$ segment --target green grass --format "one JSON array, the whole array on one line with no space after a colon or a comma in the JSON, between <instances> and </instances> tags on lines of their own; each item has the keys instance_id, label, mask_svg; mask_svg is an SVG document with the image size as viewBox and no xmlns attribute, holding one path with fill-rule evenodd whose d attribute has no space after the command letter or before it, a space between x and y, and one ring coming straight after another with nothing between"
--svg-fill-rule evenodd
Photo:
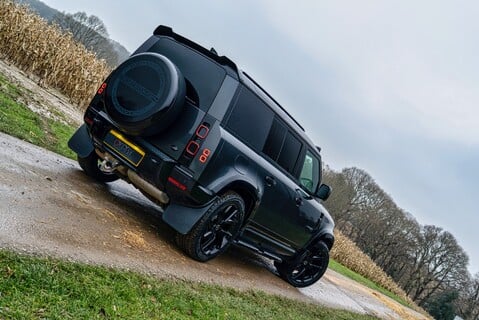
<instances>
[{"instance_id":1,"label":"green grass","mask_svg":"<svg viewBox=\"0 0 479 320\"><path fill-rule=\"evenodd\" d=\"M21 102L23 93L19 88L9 82L0 74L0 131L42 147L70 158L75 159L76 154L67 147L67 142L70 137L74 133L75 129L58 121L52 120L42 116L30 110Z\"/></svg>"},{"instance_id":2,"label":"green grass","mask_svg":"<svg viewBox=\"0 0 479 320\"><path fill-rule=\"evenodd\" d=\"M353 271L344 266L332 259L331 258L328 267L337 272L365 286L374 290L378 291L387 296L400 303L401 304L410 308L415 308L413 306L403 299L386 289L385 289L372 281Z\"/></svg>"},{"instance_id":3,"label":"green grass","mask_svg":"<svg viewBox=\"0 0 479 320\"><path fill-rule=\"evenodd\" d=\"M236 290L216 286L177 280L159 280L153 277L134 273L109 269L101 267L26 256L2 250L0 254L0 319L256 319L375 319L375 318L339 310L328 309L315 305L266 294L258 291L241 292Z\"/></svg>"}]
</instances>

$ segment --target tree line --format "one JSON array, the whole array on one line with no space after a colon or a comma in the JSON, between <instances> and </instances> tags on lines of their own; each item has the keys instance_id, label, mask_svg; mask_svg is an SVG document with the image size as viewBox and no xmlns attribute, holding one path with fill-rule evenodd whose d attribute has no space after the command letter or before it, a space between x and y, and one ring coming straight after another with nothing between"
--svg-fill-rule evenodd
<instances>
[{"instance_id":1,"label":"tree line","mask_svg":"<svg viewBox=\"0 0 479 320\"><path fill-rule=\"evenodd\" d=\"M94 15L88 15L84 12L77 12L72 14L59 12L53 18L51 22L59 27L63 31L72 35L75 40L81 43L89 50L95 53L98 59L103 59L112 69L120 63L128 56L128 52L120 50L110 38L106 26L100 18Z\"/></svg>"},{"instance_id":2,"label":"tree line","mask_svg":"<svg viewBox=\"0 0 479 320\"><path fill-rule=\"evenodd\" d=\"M380 188L371 176L364 170L352 167L337 172L328 168L324 170L324 181L332 186L334 190L326 205L336 222L336 227L353 241L391 277L395 280L414 301L437 319L454 319L456 314L465 319L479 320L479 273L473 276L467 270L469 257L451 233L433 225L422 225L409 213L400 208L386 192Z\"/></svg>"}]
</instances>

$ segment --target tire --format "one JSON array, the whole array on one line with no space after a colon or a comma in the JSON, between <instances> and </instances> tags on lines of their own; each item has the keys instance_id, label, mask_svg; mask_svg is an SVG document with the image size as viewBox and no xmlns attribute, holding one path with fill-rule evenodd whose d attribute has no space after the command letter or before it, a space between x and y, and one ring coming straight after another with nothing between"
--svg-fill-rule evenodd
<instances>
[{"instance_id":1,"label":"tire","mask_svg":"<svg viewBox=\"0 0 479 320\"><path fill-rule=\"evenodd\" d=\"M112 182L117 180L120 178L116 174L112 173L106 173L100 170L99 166L101 161L100 157L93 151L90 155L84 158L78 156L78 162L80 166L87 175L97 181L103 183Z\"/></svg>"},{"instance_id":2,"label":"tire","mask_svg":"<svg viewBox=\"0 0 479 320\"><path fill-rule=\"evenodd\" d=\"M184 252L197 261L204 262L216 257L228 249L228 248L239 233L244 219L245 211L245 207L244 200L237 194L233 192L229 192L220 197L210 208L202 218L188 234L184 235L177 233L176 238L176 243Z\"/></svg>"},{"instance_id":3,"label":"tire","mask_svg":"<svg viewBox=\"0 0 479 320\"><path fill-rule=\"evenodd\" d=\"M324 274L327 269L329 261L329 250L327 246L324 242L320 241L311 248L299 259L295 259L294 262L285 262L281 263L275 262L275 265L281 278L283 279L295 287L303 288L311 285L318 281Z\"/></svg>"},{"instance_id":4,"label":"tire","mask_svg":"<svg viewBox=\"0 0 479 320\"><path fill-rule=\"evenodd\" d=\"M155 53L142 53L133 56L121 64L118 68L113 71L108 80L104 98L106 111L110 117L121 130L130 135L140 135L147 136L159 133L167 128L176 118L182 109L185 100L186 88L185 80L180 71L169 59L162 55Z\"/></svg>"}]
</instances>

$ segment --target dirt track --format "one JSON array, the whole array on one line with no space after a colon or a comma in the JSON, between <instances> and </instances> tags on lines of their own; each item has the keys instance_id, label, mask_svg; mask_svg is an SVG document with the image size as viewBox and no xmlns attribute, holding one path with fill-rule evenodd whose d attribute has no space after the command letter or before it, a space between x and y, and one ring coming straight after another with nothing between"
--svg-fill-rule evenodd
<instances>
[{"instance_id":1,"label":"dirt track","mask_svg":"<svg viewBox=\"0 0 479 320\"><path fill-rule=\"evenodd\" d=\"M224 255L207 263L198 263L185 256L173 245L173 231L161 222L160 209L150 202L131 186L121 181L106 185L95 183L86 177L75 162L9 136L0 133L0 247L36 254L45 255L155 274L160 277L168 277L215 283L242 289L254 288L296 299L307 300L329 306L374 315L387 319L426 319L422 315L403 307L386 297L330 270L325 275L318 283L308 288L299 290L290 286L278 277L270 261L239 248L233 248ZM0 61L0 72L4 74L13 82L28 88L32 95L29 107L44 114L53 108L62 110L74 123L78 123L81 118L61 95L41 89L14 68Z\"/></svg>"},{"instance_id":2,"label":"dirt track","mask_svg":"<svg viewBox=\"0 0 479 320\"><path fill-rule=\"evenodd\" d=\"M331 271L319 282L311 287L300 291L290 286L277 277L270 261L235 247L225 255L206 263L198 263L183 255L173 244L173 231L161 222L160 209L147 200L134 188L122 181L106 185L95 183L83 174L75 162L6 135L0 133L0 246L30 253L51 255L56 257L141 271L164 277L170 277L217 283L242 289L254 288L296 299L316 301L326 305L375 315L385 318L406 318L405 311L387 298Z\"/></svg>"}]
</instances>

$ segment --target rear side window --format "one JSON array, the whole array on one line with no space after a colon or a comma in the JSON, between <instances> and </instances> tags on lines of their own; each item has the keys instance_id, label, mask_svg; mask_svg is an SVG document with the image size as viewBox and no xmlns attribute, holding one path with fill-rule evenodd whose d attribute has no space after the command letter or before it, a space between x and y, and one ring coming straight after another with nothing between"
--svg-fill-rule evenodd
<instances>
[{"instance_id":1,"label":"rear side window","mask_svg":"<svg viewBox=\"0 0 479 320\"><path fill-rule=\"evenodd\" d=\"M286 136L287 130L284 125L282 125L276 118L274 120L267 138L266 143L263 149L263 153L265 154L273 160L277 161Z\"/></svg>"},{"instance_id":2,"label":"rear side window","mask_svg":"<svg viewBox=\"0 0 479 320\"><path fill-rule=\"evenodd\" d=\"M294 175L294 170L301 150L302 144L287 128L282 122L275 118L272 125L262 152L276 162L283 168L290 173Z\"/></svg>"},{"instance_id":3,"label":"rear side window","mask_svg":"<svg viewBox=\"0 0 479 320\"><path fill-rule=\"evenodd\" d=\"M282 148L277 161L279 165L292 174L294 173L294 169L301 150L301 142L297 139L289 132L286 135L285 141Z\"/></svg>"},{"instance_id":4,"label":"rear side window","mask_svg":"<svg viewBox=\"0 0 479 320\"><path fill-rule=\"evenodd\" d=\"M272 110L261 100L253 93L249 90L243 87L240 93L227 122L226 127L242 140L252 147L254 149L258 151L262 150L265 143L272 124L274 115Z\"/></svg>"}]
</instances>

